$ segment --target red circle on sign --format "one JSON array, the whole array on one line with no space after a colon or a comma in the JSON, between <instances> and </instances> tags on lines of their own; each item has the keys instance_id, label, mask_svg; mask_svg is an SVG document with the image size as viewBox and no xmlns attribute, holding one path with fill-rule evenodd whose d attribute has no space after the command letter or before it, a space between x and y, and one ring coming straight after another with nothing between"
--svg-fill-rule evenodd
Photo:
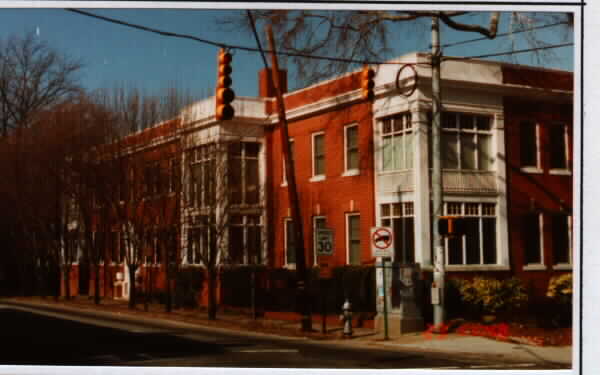
<instances>
[{"instance_id":1,"label":"red circle on sign","mask_svg":"<svg viewBox=\"0 0 600 375\"><path fill-rule=\"evenodd\" d=\"M379 249L388 249L392 242L392 234L389 230L382 228L380 228L373 232L372 238L374 246L378 248ZM383 245L379 245L379 242L383 242Z\"/></svg>"}]
</instances>

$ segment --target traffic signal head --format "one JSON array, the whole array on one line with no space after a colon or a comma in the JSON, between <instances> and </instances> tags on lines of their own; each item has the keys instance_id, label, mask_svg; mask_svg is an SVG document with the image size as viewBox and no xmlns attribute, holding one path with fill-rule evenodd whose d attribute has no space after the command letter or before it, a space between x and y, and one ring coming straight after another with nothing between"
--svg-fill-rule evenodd
<instances>
[{"instance_id":1,"label":"traffic signal head","mask_svg":"<svg viewBox=\"0 0 600 375\"><path fill-rule=\"evenodd\" d=\"M233 118L235 113L231 103L235 98L235 92L231 89L232 81L231 77L232 69L231 65L232 59L232 55L221 48L218 55L218 71L216 97L216 116L217 120L229 120Z\"/></svg>"},{"instance_id":2,"label":"traffic signal head","mask_svg":"<svg viewBox=\"0 0 600 375\"><path fill-rule=\"evenodd\" d=\"M440 216L438 222L438 234L446 236L458 236L466 233L465 227L465 223L464 218L452 216Z\"/></svg>"},{"instance_id":3,"label":"traffic signal head","mask_svg":"<svg viewBox=\"0 0 600 375\"><path fill-rule=\"evenodd\" d=\"M373 100L374 96L374 88L375 84L373 79L374 79L375 74L374 70L366 66L363 69L361 76L361 90L363 99Z\"/></svg>"}]
</instances>

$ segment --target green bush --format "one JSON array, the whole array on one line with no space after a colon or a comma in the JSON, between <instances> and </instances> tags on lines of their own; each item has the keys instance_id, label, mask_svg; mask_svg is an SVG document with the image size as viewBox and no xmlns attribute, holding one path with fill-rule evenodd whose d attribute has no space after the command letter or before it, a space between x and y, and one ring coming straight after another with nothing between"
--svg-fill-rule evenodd
<instances>
[{"instance_id":1,"label":"green bush","mask_svg":"<svg viewBox=\"0 0 600 375\"><path fill-rule=\"evenodd\" d=\"M174 304L175 308L187 307L188 308L194 308L198 307L198 297L204 286L205 273L203 269L188 267L190 268L181 268L176 271L174 276L175 282L175 288L173 296L174 298Z\"/></svg>"},{"instance_id":2,"label":"green bush","mask_svg":"<svg viewBox=\"0 0 600 375\"><path fill-rule=\"evenodd\" d=\"M527 301L528 297L524 286L520 279L514 277L509 279L499 280L493 278L476 276L471 280L456 280L459 284L459 290L463 301L468 304L478 309L483 313L489 313L493 314L502 311L509 311L522 306Z\"/></svg>"}]
</instances>

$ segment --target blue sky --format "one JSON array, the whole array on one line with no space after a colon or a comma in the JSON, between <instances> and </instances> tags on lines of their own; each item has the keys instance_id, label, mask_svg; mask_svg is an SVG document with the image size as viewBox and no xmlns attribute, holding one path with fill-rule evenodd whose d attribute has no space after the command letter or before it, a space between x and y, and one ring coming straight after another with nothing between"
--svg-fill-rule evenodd
<instances>
[{"instance_id":1,"label":"blue sky","mask_svg":"<svg viewBox=\"0 0 600 375\"><path fill-rule=\"evenodd\" d=\"M85 87L91 89L121 85L134 86L151 92L175 84L178 88L188 89L198 97L212 95L216 73L216 58L217 48L188 40L166 37L94 19L60 9L0 9L0 36L33 32L46 41L53 47L73 57L83 60L86 68L79 74ZM94 13L162 30L191 35L224 43L252 46L256 45L253 34L223 31L214 21L231 13L227 10L110 9L85 9ZM236 51L234 57L234 88L238 96L257 96L257 72L263 67L261 57L256 53ZM511 38L500 38L496 41L485 41L447 49L443 52L447 55L466 56L504 51L511 49ZM426 51L429 47L429 31L419 33L402 34L398 44L391 57L417 50ZM543 64L547 67L572 70L572 48L554 49L557 59ZM479 35L456 32L442 28L442 43L474 38ZM563 42L551 28L538 33L551 44ZM536 61L525 55L520 55L517 61L524 64L536 65ZM487 18L487 13L464 18L464 22ZM527 47L518 37L514 39L518 49ZM502 31L508 26L508 18L504 18Z\"/></svg>"}]
</instances>

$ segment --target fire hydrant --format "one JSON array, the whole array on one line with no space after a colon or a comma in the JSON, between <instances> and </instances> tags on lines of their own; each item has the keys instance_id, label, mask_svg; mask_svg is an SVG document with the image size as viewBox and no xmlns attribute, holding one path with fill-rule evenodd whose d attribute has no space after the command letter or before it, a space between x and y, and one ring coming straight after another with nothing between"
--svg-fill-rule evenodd
<instances>
[{"instance_id":1,"label":"fire hydrant","mask_svg":"<svg viewBox=\"0 0 600 375\"><path fill-rule=\"evenodd\" d=\"M344 323L343 333L345 337L351 337L353 333L352 330L352 316L351 305L347 298L342 308L343 312L340 316L340 321Z\"/></svg>"}]
</instances>

